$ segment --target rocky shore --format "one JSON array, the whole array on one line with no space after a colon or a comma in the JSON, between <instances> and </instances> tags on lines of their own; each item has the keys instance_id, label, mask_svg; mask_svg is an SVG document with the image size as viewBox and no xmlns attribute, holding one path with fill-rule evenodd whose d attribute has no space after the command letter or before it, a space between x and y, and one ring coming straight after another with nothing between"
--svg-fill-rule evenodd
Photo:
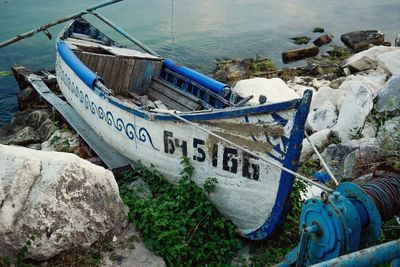
<instances>
[{"instance_id":1,"label":"rocky shore","mask_svg":"<svg viewBox=\"0 0 400 267\"><path fill-rule=\"evenodd\" d=\"M383 34L377 31L360 31L342 35L341 39L347 47L334 47L316 57L320 52L319 47L329 44L334 36L323 34L312 42L316 45L282 53L284 62L307 58L307 66L278 70L271 60L262 58L222 61L217 64L214 74L215 78L232 86L235 93L243 97L254 95L249 104L257 104L262 101L275 102L302 97L305 90L313 90L313 98L305 129L338 180L343 181L359 179L366 182L374 168L382 163L387 163L400 170L400 34L393 47L386 42ZM114 175L102 167L102 162L57 113L37 96L33 89L28 87L20 92L18 96L20 110L9 124L0 128L0 232L0 256L16 256L22 247L34 236L34 240L26 256L30 259L43 261L75 248L89 248L99 242L111 242L120 238L126 239L126 223L123 219L126 209L122 202ZM137 251L120 246L119 255L146 263L134 266L165 266L164 261L147 250L140 239L136 243ZM303 163L316 158L310 143L305 138L301 158ZM307 44L311 38L294 38L296 43ZM54 86L54 77L49 74L49 85ZM314 32L323 33L325 29L315 28ZM106 260L105 266L114 264Z\"/></svg>"}]
</instances>

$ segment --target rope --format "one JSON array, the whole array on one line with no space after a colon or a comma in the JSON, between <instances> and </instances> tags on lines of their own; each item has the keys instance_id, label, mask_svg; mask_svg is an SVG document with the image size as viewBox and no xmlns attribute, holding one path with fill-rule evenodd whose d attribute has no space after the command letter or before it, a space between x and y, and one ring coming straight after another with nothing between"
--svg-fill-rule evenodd
<instances>
[{"instance_id":1,"label":"rope","mask_svg":"<svg viewBox=\"0 0 400 267\"><path fill-rule=\"evenodd\" d=\"M312 147L312 148L318 157L323 167L326 171L330 177L333 181L336 186L340 185L339 184L339 183L331 171L319 152L309 137L310 136L306 133L308 132L304 132L306 138Z\"/></svg>"},{"instance_id":2,"label":"rope","mask_svg":"<svg viewBox=\"0 0 400 267\"><path fill-rule=\"evenodd\" d=\"M374 201L381 216L384 222L400 212L400 176L391 176L393 177L382 178L374 180L366 184L360 186L366 194Z\"/></svg>"},{"instance_id":3,"label":"rope","mask_svg":"<svg viewBox=\"0 0 400 267\"><path fill-rule=\"evenodd\" d=\"M168 114L173 116L178 119L215 137L249 154L267 163L288 173L294 176L323 190L330 193L334 192L334 190L318 183L306 177L280 165L277 163L265 157L259 155L237 144L206 129L176 114L175 111L161 110L152 110L159 113Z\"/></svg>"}]
</instances>

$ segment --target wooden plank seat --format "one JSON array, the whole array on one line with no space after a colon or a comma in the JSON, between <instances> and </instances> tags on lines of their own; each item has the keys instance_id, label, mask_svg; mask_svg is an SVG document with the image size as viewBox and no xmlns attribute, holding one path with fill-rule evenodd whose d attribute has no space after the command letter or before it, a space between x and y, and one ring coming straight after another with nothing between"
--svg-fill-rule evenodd
<instances>
[{"instance_id":1,"label":"wooden plank seat","mask_svg":"<svg viewBox=\"0 0 400 267\"><path fill-rule=\"evenodd\" d=\"M189 111L202 110L203 106L200 100L194 96L175 87L157 78L153 78L147 93L151 101L161 100L168 108L181 111Z\"/></svg>"}]
</instances>

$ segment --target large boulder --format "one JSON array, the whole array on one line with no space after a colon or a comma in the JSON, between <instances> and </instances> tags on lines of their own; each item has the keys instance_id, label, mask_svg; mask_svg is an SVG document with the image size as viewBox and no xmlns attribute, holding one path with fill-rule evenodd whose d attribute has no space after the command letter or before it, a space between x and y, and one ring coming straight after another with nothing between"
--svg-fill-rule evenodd
<instances>
[{"instance_id":1,"label":"large boulder","mask_svg":"<svg viewBox=\"0 0 400 267\"><path fill-rule=\"evenodd\" d=\"M369 90L364 84L359 81L350 81L346 84L352 88L347 92L346 97L341 106L339 113L338 119L336 125L332 129L335 134L343 141L349 140L353 138L363 126L366 119L373 107L373 96ZM342 87L346 82L341 85Z\"/></svg>"},{"instance_id":2,"label":"large boulder","mask_svg":"<svg viewBox=\"0 0 400 267\"><path fill-rule=\"evenodd\" d=\"M378 100L376 104L376 109L380 112L396 113L400 113L400 71L399 71L389 79L385 86L383 88L379 93L378 98Z\"/></svg>"},{"instance_id":3,"label":"large boulder","mask_svg":"<svg viewBox=\"0 0 400 267\"><path fill-rule=\"evenodd\" d=\"M271 103L280 102L291 100L298 98L298 97L294 90L288 87L282 79L278 78L266 79L268 78L253 78L239 81L232 90L235 93L242 97L247 97L253 94L253 98L248 103L255 105L259 104L259 96L263 95L267 97L267 103Z\"/></svg>"},{"instance_id":4,"label":"large boulder","mask_svg":"<svg viewBox=\"0 0 400 267\"><path fill-rule=\"evenodd\" d=\"M396 49L392 51L378 56L377 59L379 66L386 70L387 72L391 74L395 74L396 72L400 72L400 48L396 47Z\"/></svg>"},{"instance_id":5,"label":"large boulder","mask_svg":"<svg viewBox=\"0 0 400 267\"><path fill-rule=\"evenodd\" d=\"M67 153L47 152L38 151L25 148L0 145L0 209L0 256L15 256L33 234L36 238L28 250L27 258L38 260L47 259L73 248L87 248L96 242L119 231L123 224L123 216L126 211L120 198L117 184L112 173L104 168L92 164L72 154Z\"/></svg>"},{"instance_id":6,"label":"large boulder","mask_svg":"<svg viewBox=\"0 0 400 267\"><path fill-rule=\"evenodd\" d=\"M345 98L346 93L344 90L338 89L333 89L327 86L323 86L318 89L318 90L313 97L311 104L311 108L312 110L317 108L321 106L326 102L328 101L334 105L337 109L340 109L341 105L341 104Z\"/></svg>"},{"instance_id":7,"label":"large boulder","mask_svg":"<svg viewBox=\"0 0 400 267\"><path fill-rule=\"evenodd\" d=\"M350 68L350 69L353 73L355 72L376 68L378 65L378 57L384 54L391 52L395 50L399 50L399 48L383 46L376 46L364 51L358 53L352 56L341 63L341 65L344 69L345 67Z\"/></svg>"},{"instance_id":8,"label":"large boulder","mask_svg":"<svg viewBox=\"0 0 400 267\"><path fill-rule=\"evenodd\" d=\"M399 33L396 38L395 41L395 45L396 47L400 47L400 33Z\"/></svg>"},{"instance_id":9,"label":"large boulder","mask_svg":"<svg viewBox=\"0 0 400 267\"><path fill-rule=\"evenodd\" d=\"M352 49L356 51L361 51L366 49L371 45L383 45L384 41L384 34L379 31L375 30L367 30L365 31L356 31L347 33L342 35L341 37L341 41L347 46Z\"/></svg>"}]
</instances>

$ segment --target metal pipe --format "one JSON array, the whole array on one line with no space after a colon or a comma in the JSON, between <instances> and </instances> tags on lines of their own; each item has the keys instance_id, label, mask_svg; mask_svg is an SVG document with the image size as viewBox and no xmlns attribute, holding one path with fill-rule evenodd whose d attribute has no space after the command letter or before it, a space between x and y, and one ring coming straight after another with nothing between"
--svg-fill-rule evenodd
<instances>
[{"instance_id":1,"label":"metal pipe","mask_svg":"<svg viewBox=\"0 0 400 267\"><path fill-rule=\"evenodd\" d=\"M392 241L352 253L335 258L327 261L312 265L312 267L326 267L330 266L341 267L354 267L352 266L362 267L373 266L400 258L400 239L398 240Z\"/></svg>"},{"instance_id":2,"label":"metal pipe","mask_svg":"<svg viewBox=\"0 0 400 267\"><path fill-rule=\"evenodd\" d=\"M113 4L119 2L124 1L122 0L109 0L90 7L84 11L62 18L61 18L56 21L45 24L35 29L16 36L16 37L12 38L0 43L0 48L4 47L11 44L21 40L27 38L31 37L37 33L41 32L45 32L47 29L51 27L65 22L74 19L81 17L83 15L88 14L88 12L93 12L93 10Z\"/></svg>"},{"instance_id":3,"label":"metal pipe","mask_svg":"<svg viewBox=\"0 0 400 267\"><path fill-rule=\"evenodd\" d=\"M331 178L336 186L340 185L339 184L339 183L335 177L322 157L322 156L317 149L310 139L308 134L306 133L308 132L304 132L306 138L312 147L312 148L318 157L322 165L327 172L328 174Z\"/></svg>"},{"instance_id":4,"label":"metal pipe","mask_svg":"<svg viewBox=\"0 0 400 267\"><path fill-rule=\"evenodd\" d=\"M89 10L87 10L89 13L95 16L101 20L115 30L125 37L133 43L144 50L152 55L159 57L159 55L151 49L142 43L138 40L133 37L128 33L108 19L102 15L97 12Z\"/></svg>"},{"instance_id":5,"label":"metal pipe","mask_svg":"<svg viewBox=\"0 0 400 267\"><path fill-rule=\"evenodd\" d=\"M314 181L285 167L280 165L277 163L265 157L259 155L253 152L252 151L241 146L206 129L176 114L175 111L163 110L152 110L159 113L168 114L173 116L182 121L187 123L192 126L197 128L229 144L261 160L274 166L275 167L280 169L302 180L318 187L325 191L330 193L334 192L334 189L329 188Z\"/></svg>"}]
</instances>

